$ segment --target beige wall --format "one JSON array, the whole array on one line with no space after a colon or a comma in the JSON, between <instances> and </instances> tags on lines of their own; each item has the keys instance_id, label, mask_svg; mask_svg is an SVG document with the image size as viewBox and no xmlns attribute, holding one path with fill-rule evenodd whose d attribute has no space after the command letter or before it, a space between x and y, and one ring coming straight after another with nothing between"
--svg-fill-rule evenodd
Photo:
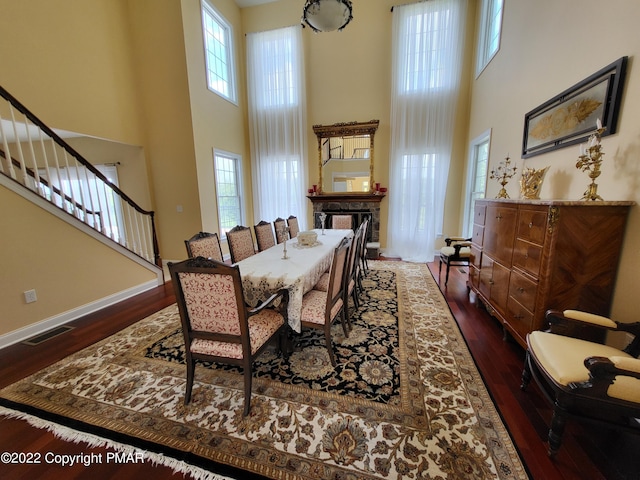
<instances>
[{"instance_id":1,"label":"beige wall","mask_svg":"<svg viewBox=\"0 0 640 480\"><path fill-rule=\"evenodd\" d=\"M604 138L602 143L605 154L598 192L607 200L640 200L640 89L640 75L636 58L640 51L640 38L637 33L637 20L640 16L640 4L635 0L616 0L605 3L594 0L541 0L534 2L505 2L502 44L498 54L473 85L469 134L468 141L492 127L490 168L495 167L509 153L520 171L523 166L535 168L550 166L540 194L543 199L580 199L589 182L587 175L574 167L580 150L578 146L572 146L525 160L520 159L524 117L527 112L622 56L629 56L627 77L620 115L618 133ZM618 319L629 322L638 320L635 310L635 287L640 269L640 260L635 243L640 236L640 215L636 205L630 216L616 288L612 314ZM511 198L519 198L517 176L506 186ZM494 197L500 188L497 182L489 180L487 197Z\"/></svg>"},{"instance_id":2,"label":"beige wall","mask_svg":"<svg viewBox=\"0 0 640 480\"><path fill-rule=\"evenodd\" d=\"M236 74L238 86L238 103L230 102L207 88L204 60L205 56L203 42L200 0L182 0L182 15L188 75L188 83L198 188L202 230L217 233L219 229L213 161L213 149L220 150L241 156L243 160L244 187L246 207L248 212L247 225L254 224L250 177L250 159L246 126L246 106L244 62L244 37L241 27L240 10L233 0L219 0L212 2L219 13L233 26L236 60ZM222 250L228 251L225 243ZM193 231L186 238L191 237Z\"/></svg>"},{"instance_id":3,"label":"beige wall","mask_svg":"<svg viewBox=\"0 0 640 480\"><path fill-rule=\"evenodd\" d=\"M0 204L3 210L0 220L1 243L0 256L2 271L0 278L0 304L2 308L0 315L0 336L4 334L121 292L155 280L157 276L146 268L135 263L74 227L69 225L4 187L0 185ZM35 288L38 299L36 303L26 304L22 292Z\"/></svg>"}]
</instances>

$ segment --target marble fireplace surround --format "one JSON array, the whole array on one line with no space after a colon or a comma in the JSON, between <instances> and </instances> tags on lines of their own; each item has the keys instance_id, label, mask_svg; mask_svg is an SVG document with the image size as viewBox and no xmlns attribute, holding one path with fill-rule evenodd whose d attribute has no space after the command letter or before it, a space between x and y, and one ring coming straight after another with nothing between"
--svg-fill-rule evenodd
<instances>
[{"instance_id":1,"label":"marble fireplace surround","mask_svg":"<svg viewBox=\"0 0 640 480\"><path fill-rule=\"evenodd\" d=\"M340 214L349 214L354 216L354 230L365 216L369 215L371 220L367 235L367 242L379 242L380 218L380 203L385 196L384 194L377 195L373 194L351 193L332 193L330 194L309 195L307 198L313 203L313 210L314 228L321 228L321 223L318 215L323 212L327 214L327 218L325 228L331 228L331 215Z\"/></svg>"}]
</instances>

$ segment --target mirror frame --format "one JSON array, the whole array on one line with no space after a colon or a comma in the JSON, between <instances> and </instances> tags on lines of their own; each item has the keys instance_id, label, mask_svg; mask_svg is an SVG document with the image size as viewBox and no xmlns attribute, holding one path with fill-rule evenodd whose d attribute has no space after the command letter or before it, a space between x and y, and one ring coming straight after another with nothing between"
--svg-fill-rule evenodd
<instances>
[{"instance_id":1,"label":"mirror frame","mask_svg":"<svg viewBox=\"0 0 640 480\"><path fill-rule=\"evenodd\" d=\"M370 135L369 172L369 192L348 192L351 194L359 194L368 195L373 191L374 181L374 136L379 124L379 120L372 120L368 122L350 122L336 123L332 125L314 125L313 130L317 137L318 143L318 168L319 172L318 189L318 193L322 194L323 179L322 164L322 140L327 138L363 135ZM334 192L325 192L329 194Z\"/></svg>"}]
</instances>

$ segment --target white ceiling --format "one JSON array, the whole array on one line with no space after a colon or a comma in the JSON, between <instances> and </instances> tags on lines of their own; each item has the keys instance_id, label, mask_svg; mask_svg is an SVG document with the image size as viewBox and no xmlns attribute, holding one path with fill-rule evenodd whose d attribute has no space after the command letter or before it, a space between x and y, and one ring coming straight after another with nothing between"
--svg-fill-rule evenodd
<instances>
[{"instance_id":1,"label":"white ceiling","mask_svg":"<svg viewBox=\"0 0 640 480\"><path fill-rule=\"evenodd\" d=\"M261 4L273 2L278 0L235 0L235 3L241 8L249 7L254 6Z\"/></svg>"}]
</instances>

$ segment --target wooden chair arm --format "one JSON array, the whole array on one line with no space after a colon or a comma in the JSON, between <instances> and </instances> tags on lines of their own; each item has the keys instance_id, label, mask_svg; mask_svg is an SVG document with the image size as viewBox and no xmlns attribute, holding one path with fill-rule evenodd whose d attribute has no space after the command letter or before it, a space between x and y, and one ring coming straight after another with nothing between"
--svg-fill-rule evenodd
<instances>
[{"instance_id":1,"label":"wooden chair arm","mask_svg":"<svg viewBox=\"0 0 640 480\"><path fill-rule=\"evenodd\" d=\"M469 242L469 246L472 239L471 238L457 237L446 237L445 240L446 245L450 247L453 242Z\"/></svg>"}]
</instances>

